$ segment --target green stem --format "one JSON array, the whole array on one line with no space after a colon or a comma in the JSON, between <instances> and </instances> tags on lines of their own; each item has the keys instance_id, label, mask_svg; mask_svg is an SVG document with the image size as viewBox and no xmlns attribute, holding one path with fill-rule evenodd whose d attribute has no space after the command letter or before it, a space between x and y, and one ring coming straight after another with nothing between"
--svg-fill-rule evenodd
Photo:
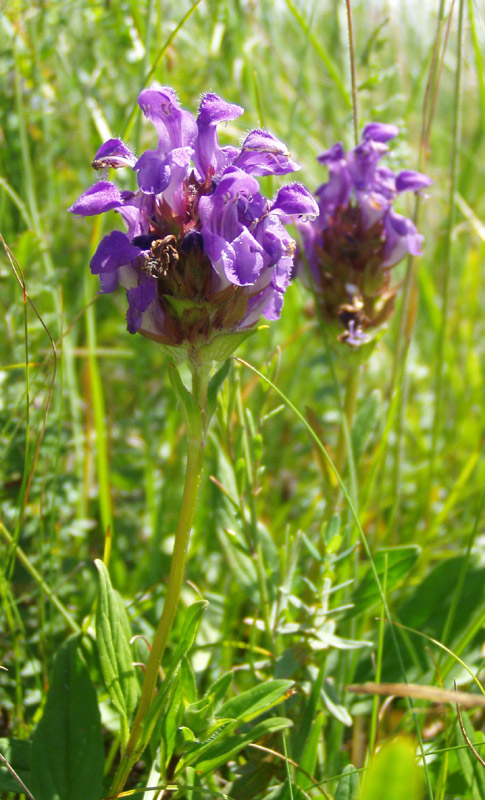
<instances>
[{"instance_id":1,"label":"green stem","mask_svg":"<svg viewBox=\"0 0 485 800\"><path fill-rule=\"evenodd\" d=\"M348 28L349 53L350 59L351 82L352 90L352 103L353 123L355 144L357 147L359 140L358 100L357 89L356 63L355 61L355 43L354 39L351 0L346 0Z\"/></svg>"},{"instance_id":2,"label":"green stem","mask_svg":"<svg viewBox=\"0 0 485 800\"><path fill-rule=\"evenodd\" d=\"M143 751L143 746L140 742L143 729L143 722L153 700L162 660L178 607L184 575L189 538L197 504L203 467L205 444L205 430L200 436L196 436L189 430L185 482L177 526L165 601L161 617L156 630L146 668L140 701L127 744L122 756L109 793L109 797L118 795L122 790L133 766ZM208 379L208 371L193 366L193 394L204 411L206 403Z\"/></svg>"},{"instance_id":3,"label":"green stem","mask_svg":"<svg viewBox=\"0 0 485 800\"><path fill-rule=\"evenodd\" d=\"M341 474L345 465L346 457L351 450L351 429L356 407L360 378L360 367L350 367L347 371L347 376L345 384L345 396L341 423L334 462L339 473Z\"/></svg>"}]
</instances>

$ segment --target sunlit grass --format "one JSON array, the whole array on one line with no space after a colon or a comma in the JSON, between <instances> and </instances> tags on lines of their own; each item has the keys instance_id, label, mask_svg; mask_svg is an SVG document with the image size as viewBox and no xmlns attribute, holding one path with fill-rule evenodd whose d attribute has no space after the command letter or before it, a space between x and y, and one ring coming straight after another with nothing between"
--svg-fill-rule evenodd
<instances>
[{"instance_id":1,"label":"sunlit grass","mask_svg":"<svg viewBox=\"0 0 485 800\"><path fill-rule=\"evenodd\" d=\"M210 600L191 659L200 692L234 667L233 695L271 677L295 679L298 692L284 704L294 727L267 744L302 766L330 794L347 764L366 768L374 745L398 733L421 734L429 764L429 798L478 798L481 790L472 755L465 750L454 712L420 704L414 714L401 700L390 706L344 692L347 684L376 679L376 666L383 680L472 688L468 672L422 637L377 621L386 606L392 619L447 646L481 681L484 586L483 545L484 330L482 265L485 259L485 85L483 75L484 16L477 4L463 4L464 57L459 58L458 3L421 3L353 2L359 119L398 123L402 133L390 156L392 168L422 168L435 180L419 210L419 226L425 236L424 256L394 270L405 291L387 330L361 376L351 440L355 463L354 483L347 466L341 478L358 511L358 526L321 449L335 457L346 371L334 364L313 316L310 295L296 283L288 292L281 320L250 339L238 353L269 378L311 425L320 444L266 383L235 362L221 396L209 439L206 474L192 537L183 598L184 607L201 595ZM138 151L153 144L153 133L134 108L139 90L153 79L175 87L185 108L196 108L199 95L208 89L244 106L246 114L219 132L225 143L262 124L287 143L303 168L298 177L313 189L326 178L314 156L337 141L353 146L352 102L345 4L284 1L252 3L202 0L194 9L189 3L81 2L5 3L0 18L0 230L22 272L31 308L3 250L0 255L3 314L0 412L2 497L1 664L2 737L29 740L44 702L54 655L73 628L89 628L97 586L93 558L102 558L108 527L111 535L110 575L126 602L133 632L151 639L162 605L182 487L185 452L182 422L167 376L166 357L153 343L125 332L123 295L100 296L87 266L102 225L74 218L65 210L96 177L88 165L104 137L122 135ZM196 777L198 796L269 797L269 789L290 779L280 797L318 796L319 790L290 764L248 749L237 768L221 768L211 784ZM381 572L374 605L359 607L358 585L377 575L359 539L359 524L372 554L394 546L419 545L421 553L409 571ZM482 716L468 713L471 740L480 743ZM96 662L88 663L101 700L106 703ZM47 330L57 349L57 367L52 398L49 392L55 364ZM146 661L145 645L139 639L135 660ZM261 775L261 788L248 780L252 769ZM372 644L347 650L341 640ZM151 765L136 778L146 787ZM183 623L181 613L172 640L176 642ZM106 716L108 748L114 728ZM317 648L310 628L324 638ZM399 209L412 216L412 203ZM267 180L268 195L278 188Z\"/></svg>"}]
</instances>

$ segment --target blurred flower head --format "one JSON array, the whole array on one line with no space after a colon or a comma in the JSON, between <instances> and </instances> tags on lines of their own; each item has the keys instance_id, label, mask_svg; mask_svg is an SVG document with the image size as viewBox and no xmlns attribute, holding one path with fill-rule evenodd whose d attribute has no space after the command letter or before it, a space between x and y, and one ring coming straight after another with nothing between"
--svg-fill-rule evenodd
<instances>
[{"instance_id":1,"label":"blurred flower head","mask_svg":"<svg viewBox=\"0 0 485 800\"><path fill-rule=\"evenodd\" d=\"M386 142L399 134L397 126L370 122L363 130L362 141L347 154L339 142L317 158L329 171L329 180L320 186L315 193L318 200L319 216L313 221L299 227L303 250L297 255L297 271L304 282L313 284L319 312L325 321L343 328L338 338L356 348L369 340L368 331L377 328L389 318L394 308L396 289L391 287L391 269L407 254L420 255L423 238L411 220L397 213L393 206L398 195L405 191L419 192L433 182L430 178L418 172L405 170L396 175L391 169L379 163L388 150Z\"/></svg>"},{"instance_id":2,"label":"blurred flower head","mask_svg":"<svg viewBox=\"0 0 485 800\"><path fill-rule=\"evenodd\" d=\"M101 292L113 292L120 284L126 291L128 303L127 326L130 333L138 332L163 344L198 350L224 334L248 331L262 316L269 320L278 319L292 270L295 245L284 226L295 217L318 215L318 206L309 192L299 184L284 185L271 202L260 193L257 176L288 174L298 169L284 144L266 130L250 131L240 147L219 145L217 124L240 117L244 110L212 93L203 96L197 118L181 108L174 90L168 87L142 90L137 102L157 131L158 147L144 152L138 159L120 139L109 139L97 152L91 166L103 172L102 178L85 192L68 210L85 217L113 210L121 215L127 232L114 230L102 239L91 261L91 272L100 276ZM105 177L106 169L128 167L135 172L138 186L135 191L122 191Z\"/></svg>"}]
</instances>

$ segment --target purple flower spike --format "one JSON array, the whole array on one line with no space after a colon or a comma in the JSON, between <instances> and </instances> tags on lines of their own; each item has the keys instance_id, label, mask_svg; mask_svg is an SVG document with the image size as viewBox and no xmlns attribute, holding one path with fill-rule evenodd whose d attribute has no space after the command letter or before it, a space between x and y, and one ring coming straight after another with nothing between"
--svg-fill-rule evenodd
<instances>
[{"instance_id":1,"label":"purple flower spike","mask_svg":"<svg viewBox=\"0 0 485 800\"><path fill-rule=\"evenodd\" d=\"M203 347L203 358L227 356L227 348L221 344L221 334L232 334L230 342L238 340L233 333L253 327L262 315L270 321L279 318L285 292L290 282L296 245L284 226L298 218L317 216L320 207L306 189L297 183L281 187L272 203L261 194L257 176L286 174L299 168L283 143L267 131L257 130L248 133L241 147L219 146L217 124L238 118L244 110L210 92L202 97L197 120L180 106L174 90L168 87L145 89L139 96L139 106L158 133L157 147L143 152L138 159L120 139L110 139L99 148L92 165L95 169L130 167L138 185L135 191L121 191L112 183L102 180L86 191L71 207L71 211L86 217L113 209L122 217L127 233L115 230L103 238L91 260L91 271L99 276L102 293L114 291L120 284L127 292L127 329L174 348L191 358ZM330 166L331 174L344 174L345 156L341 147Z\"/></svg>"},{"instance_id":2,"label":"purple flower spike","mask_svg":"<svg viewBox=\"0 0 485 800\"><path fill-rule=\"evenodd\" d=\"M419 192L433 183L427 175L405 169L397 175L388 167L379 163L388 151L387 142L398 134L397 126L371 122L364 127L362 141L346 155L341 143L337 143L320 155L317 159L329 169L329 180L316 190L319 212L318 220L299 226L303 249L297 256L297 272L305 283L311 282L316 295L318 309L325 322L344 327L337 339L353 347L358 347L369 340L368 331L383 324L393 312L396 290L391 285L391 268L407 255L420 256L423 239L412 221L394 211L393 205L400 192L408 191Z\"/></svg>"},{"instance_id":3,"label":"purple flower spike","mask_svg":"<svg viewBox=\"0 0 485 800\"><path fill-rule=\"evenodd\" d=\"M289 152L285 145L270 133L263 130L254 130L248 135L243 143L240 153L233 163L240 168L252 174L260 176L271 175L282 175L299 170L300 166L292 160Z\"/></svg>"},{"instance_id":4,"label":"purple flower spike","mask_svg":"<svg viewBox=\"0 0 485 800\"><path fill-rule=\"evenodd\" d=\"M118 139L110 139L101 146L97 152L92 162L91 166L96 170L103 169L110 167L115 169L126 166L133 167L136 162L136 157L122 141Z\"/></svg>"}]
</instances>

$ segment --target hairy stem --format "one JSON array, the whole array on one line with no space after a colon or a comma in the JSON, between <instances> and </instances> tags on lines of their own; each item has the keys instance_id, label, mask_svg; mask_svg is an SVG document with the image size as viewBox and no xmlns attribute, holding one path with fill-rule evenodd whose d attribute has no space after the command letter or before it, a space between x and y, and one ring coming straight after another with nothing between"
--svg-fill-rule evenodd
<instances>
[{"instance_id":1,"label":"hairy stem","mask_svg":"<svg viewBox=\"0 0 485 800\"><path fill-rule=\"evenodd\" d=\"M143 723L154 697L161 664L168 640L177 613L184 575L189 538L197 504L203 467L205 444L205 431L198 437L188 430L188 443L185 482L177 526L165 601L162 613L155 634L146 668L140 701L127 744L122 756L110 790L109 797L115 796L121 792L133 766L143 752L144 744L141 740L143 731ZM207 396L208 371L193 367L193 393L204 412Z\"/></svg>"}]
</instances>

